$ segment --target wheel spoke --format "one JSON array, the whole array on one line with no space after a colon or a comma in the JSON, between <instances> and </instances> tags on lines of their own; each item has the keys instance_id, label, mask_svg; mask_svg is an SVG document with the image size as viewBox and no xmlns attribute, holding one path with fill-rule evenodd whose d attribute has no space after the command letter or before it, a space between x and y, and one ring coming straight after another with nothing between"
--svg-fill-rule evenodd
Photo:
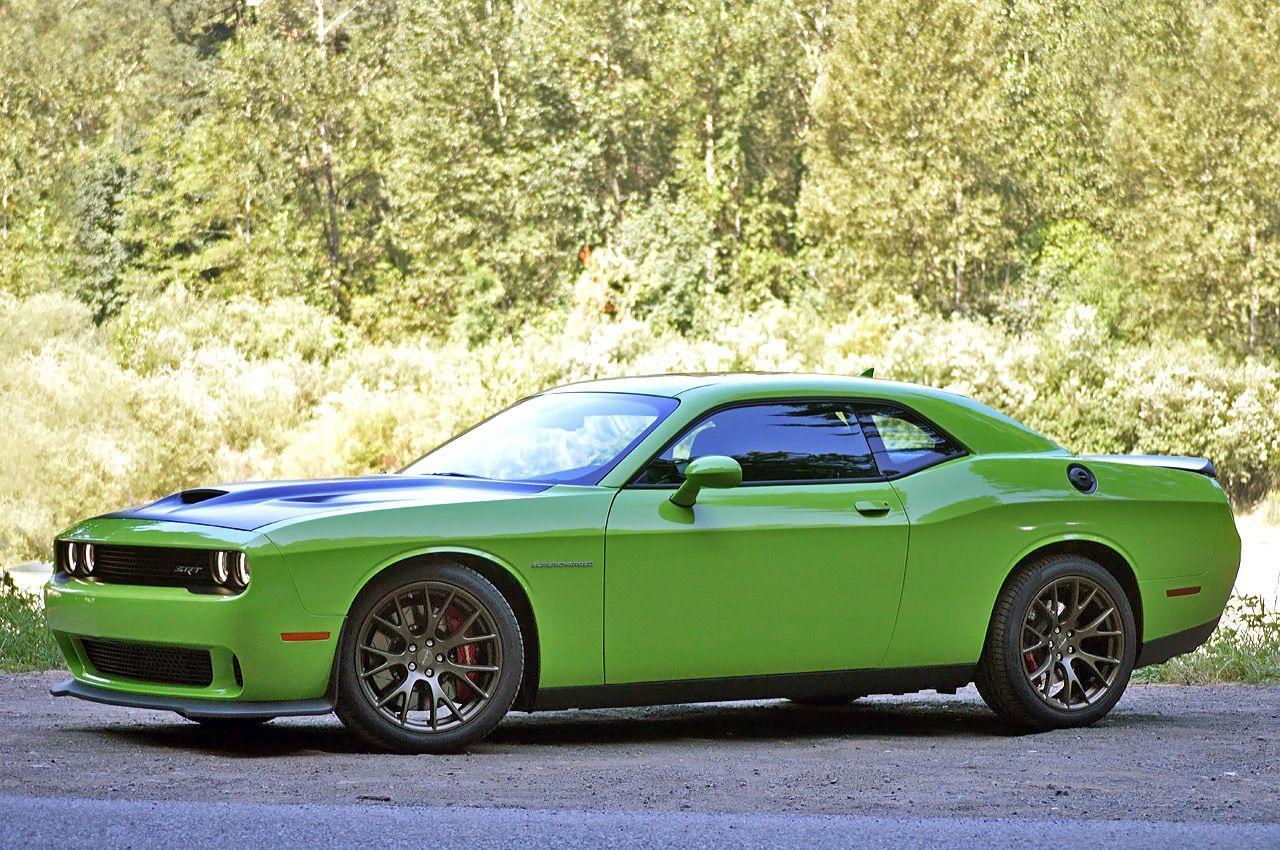
<instances>
[{"instance_id":1,"label":"wheel spoke","mask_svg":"<svg viewBox=\"0 0 1280 850\"><path fill-rule=\"evenodd\" d=\"M402 726L407 725L408 719L408 714L414 691L414 687L412 684L404 693L404 697L398 715L399 721Z\"/></svg>"},{"instance_id":2,"label":"wheel spoke","mask_svg":"<svg viewBox=\"0 0 1280 850\"><path fill-rule=\"evenodd\" d=\"M1064 691L1060 697L1070 708L1072 695L1073 691L1078 691L1087 704L1088 698L1076 674L1070 658L1065 658L1062 664L1064 687Z\"/></svg>"},{"instance_id":3,"label":"wheel spoke","mask_svg":"<svg viewBox=\"0 0 1280 850\"><path fill-rule=\"evenodd\" d=\"M466 632L477 620L483 612L484 609L476 608L451 636L451 638L458 638L464 636Z\"/></svg>"},{"instance_id":4,"label":"wheel spoke","mask_svg":"<svg viewBox=\"0 0 1280 850\"><path fill-rule=\"evenodd\" d=\"M374 676L394 667L403 666L393 662L387 662L377 667L360 673L361 678L369 678Z\"/></svg>"},{"instance_id":5,"label":"wheel spoke","mask_svg":"<svg viewBox=\"0 0 1280 850\"><path fill-rule=\"evenodd\" d=\"M1077 657L1088 660L1094 663L1119 664L1121 659L1108 656L1104 656L1091 653L1082 650L1077 653Z\"/></svg>"},{"instance_id":6,"label":"wheel spoke","mask_svg":"<svg viewBox=\"0 0 1280 850\"><path fill-rule=\"evenodd\" d=\"M488 699L490 695L486 690L472 680L452 670L448 671L463 684L468 687L474 690L484 699Z\"/></svg>"},{"instance_id":7,"label":"wheel spoke","mask_svg":"<svg viewBox=\"0 0 1280 850\"><path fill-rule=\"evenodd\" d=\"M1089 595L1081 605L1079 605L1071 621L1073 627L1078 625L1078 620L1096 595L1099 589L1096 586L1091 588Z\"/></svg>"},{"instance_id":8,"label":"wheel spoke","mask_svg":"<svg viewBox=\"0 0 1280 850\"><path fill-rule=\"evenodd\" d=\"M451 668L455 670L469 673L472 672L498 672L499 668L497 666L459 663L453 662L449 662Z\"/></svg>"},{"instance_id":9,"label":"wheel spoke","mask_svg":"<svg viewBox=\"0 0 1280 850\"><path fill-rule=\"evenodd\" d=\"M399 694L403 693L403 683L393 687L388 693L378 700L376 707L380 709L384 708L392 702Z\"/></svg>"},{"instance_id":10,"label":"wheel spoke","mask_svg":"<svg viewBox=\"0 0 1280 850\"><path fill-rule=\"evenodd\" d=\"M1053 655L1049 654L1044 662L1032 672L1028 673L1028 677L1033 683L1048 672L1054 663Z\"/></svg>"},{"instance_id":11,"label":"wheel spoke","mask_svg":"<svg viewBox=\"0 0 1280 850\"><path fill-rule=\"evenodd\" d=\"M394 598L394 602L401 625L401 633L408 638L412 633L407 617L405 609L402 605L401 600L403 594L397 594Z\"/></svg>"},{"instance_id":12,"label":"wheel spoke","mask_svg":"<svg viewBox=\"0 0 1280 850\"><path fill-rule=\"evenodd\" d=\"M398 655L382 649L380 649L368 644L361 644L358 648L362 651L373 653L388 659L398 657Z\"/></svg>"},{"instance_id":13,"label":"wheel spoke","mask_svg":"<svg viewBox=\"0 0 1280 850\"><path fill-rule=\"evenodd\" d=\"M451 590L436 614L429 624L428 634L434 637L439 636L440 627L444 622L446 613L456 597L456 590Z\"/></svg>"},{"instance_id":14,"label":"wheel spoke","mask_svg":"<svg viewBox=\"0 0 1280 850\"><path fill-rule=\"evenodd\" d=\"M457 720L464 721L463 715L458 707L450 697L441 689L440 694L441 701L446 705Z\"/></svg>"}]
</instances>

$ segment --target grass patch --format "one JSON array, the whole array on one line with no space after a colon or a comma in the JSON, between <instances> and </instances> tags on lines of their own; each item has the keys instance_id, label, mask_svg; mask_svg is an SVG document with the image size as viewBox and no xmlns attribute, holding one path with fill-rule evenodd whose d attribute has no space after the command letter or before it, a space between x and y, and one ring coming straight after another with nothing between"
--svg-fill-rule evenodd
<instances>
[{"instance_id":1,"label":"grass patch","mask_svg":"<svg viewBox=\"0 0 1280 850\"><path fill-rule=\"evenodd\" d=\"M7 573L0 573L0 670L8 672L38 671L59 668L64 665L63 657L55 640L46 625L43 606L39 597L20 591Z\"/></svg>"},{"instance_id":2,"label":"grass patch","mask_svg":"<svg viewBox=\"0 0 1280 850\"><path fill-rule=\"evenodd\" d=\"M1207 643L1192 653L1174 658L1163 664L1145 668L1135 673L1135 681L1145 683L1186 684L1217 684L1221 683L1270 684L1280 683L1280 611L1269 609L1262 598L1257 596L1233 597L1228 605L1222 623Z\"/></svg>"}]
</instances>

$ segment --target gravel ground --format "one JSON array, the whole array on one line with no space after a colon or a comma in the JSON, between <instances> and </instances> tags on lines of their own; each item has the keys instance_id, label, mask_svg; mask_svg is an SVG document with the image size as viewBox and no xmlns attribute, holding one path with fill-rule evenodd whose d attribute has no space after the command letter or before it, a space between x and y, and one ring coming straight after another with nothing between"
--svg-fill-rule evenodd
<instances>
[{"instance_id":1,"label":"gravel ground","mask_svg":"<svg viewBox=\"0 0 1280 850\"><path fill-rule=\"evenodd\" d=\"M83 800L182 801L370 807L493 807L547 812L826 815L889 819L949 818L962 820L1019 818L1280 825L1280 688L1133 686L1109 718L1089 729L1016 736L1004 731L970 688L956 696L928 695L866 699L843 708L815 708L771 702L511 715L489 740L463 755L410 757L364 752L332 717L278 721L239 737L213 732L173 715L51 698L46 691L60 674L0 675L0 797L10 798L71 797ZM1266 830L1278 845L1280 832Z\"/></svg>"}]
</instances>

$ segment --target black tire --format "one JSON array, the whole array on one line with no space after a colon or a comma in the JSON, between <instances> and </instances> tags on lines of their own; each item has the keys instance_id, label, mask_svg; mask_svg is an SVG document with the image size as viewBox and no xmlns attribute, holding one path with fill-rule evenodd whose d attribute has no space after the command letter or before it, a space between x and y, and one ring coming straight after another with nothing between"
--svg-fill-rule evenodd
<instances>
[{"instance_id":1,"label":"black tire","mask_svg":"<svg viewBox=\"0 0 1280 850\"><path fill-rule=\"evenodd\" d=\"M443 753L459 750L486 737L507 714L518 692L523 673L524 649L518 622L508 602L493 584L475 572L459 565L447 563L416 563L393 568L377 576L358 596L349 614L339 647L335 712L346 727L368 744L380 749L408 754ZM494 628L500 646L501 660L495 682L489 684L489 699L476 713L454 728L419 731L398 726L375 708L361 686L357 669L358 641L362 626L378 604L384 604L388 596L426 582L458 588L481 606Z\"/></svg>"},{"instance_id":2,"label":"black tire","mask_svg":"<svg viewBox=\"0 0 1280 850\"><path fill-rule=\"evenodd\" d=\"M1049 555L1023 567L1007 582L996 603L975 681L978 691L989 707L1004 720L1019 728L1036 731L1090 725L1109 713L1123 694L1133 669L1137 645L1137 630L1130 602L1119 582L1103 566L1078 554ZM1104 668L1111 682L1103 687L1104 677L1093 678L1093 684L1100 689L1091 702L1078 707L1062 708L1032 685L1030 667L1036 662L1023 650L1024 625L1038 597L1055 586L1069 585L1075 578L1090 582L1108 595L1118 617L1117 623L1123 645L1116 657L1117 663ZM1045 662L1056 674L1064 668L1046 656ZM1076 648L1068 647L1057 657L1064 658ZM1053 648L1042 650L1052 655ZM1068 688L1068 703L1073 692Z\"/></svg>"}]
</instances>

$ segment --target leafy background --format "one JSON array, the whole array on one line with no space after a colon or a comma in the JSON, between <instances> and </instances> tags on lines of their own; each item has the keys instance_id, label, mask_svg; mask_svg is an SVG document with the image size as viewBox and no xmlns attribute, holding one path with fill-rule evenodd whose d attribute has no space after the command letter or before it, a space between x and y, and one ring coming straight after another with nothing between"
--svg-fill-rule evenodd
<instances>
[{"instance_id":1,"label":"leafy background","mask_svg":"<svg viewBox=\"0 0 1280 850\"><path fill-rule=\"evenodd\" d=\"M862 371L953 388L992 404L1078 451L1208 454L1242 510L1268 497L1280 474L1280 6L1249 0L644 0L340 0L0 0L0 563L46 557L53 534L79 517L217 479L352 474L395 468L461 427L532 391L579 378L692 369Z\"/></svg>"}]
</instances>

